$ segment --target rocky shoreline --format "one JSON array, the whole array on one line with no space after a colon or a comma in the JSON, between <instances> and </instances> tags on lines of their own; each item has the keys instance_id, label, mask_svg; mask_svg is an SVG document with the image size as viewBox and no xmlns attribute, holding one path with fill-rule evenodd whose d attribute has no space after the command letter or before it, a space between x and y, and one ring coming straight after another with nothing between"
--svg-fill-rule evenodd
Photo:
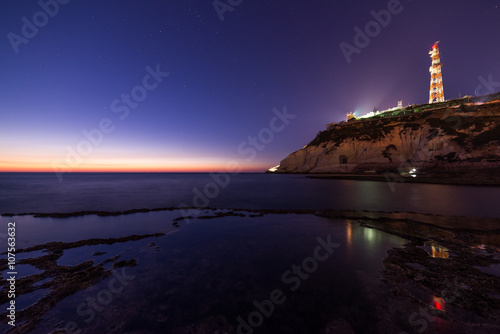
<instances>
[{"instance_id":1,"label":"rocky shoreline","mask_svg":"<svg viewBox=\"0 0 500 334\"><path fill-rule=\"evenodd\" d=\"M435 175L471 179L466 182L489 183L481 177L489 174L496 175L500 174L500 93L473 98L475 100L459 99L428 105L413 106L394 111L389 115L329 124L326 130L319 132L315 138L302 148L290 154L271 170L277 173L318 173L357 174L372 173L382 175L392 173L398 176L408 176L413 173L426 179L430 175ZM479 180L475 180L476 172Z\"/></svg>"},{"instance_id":2,"label":"rocky shoreline","mask_svg":"<svg viewBox=\"0 0 500 334\"><path fill-rule=\"evenodd\" d=\"M367 300L375 311L378 321L374 326L374 333L398 333L419 331L425 327L434 330L445 323L445 329L439 333L497 333L500 329L500 273L494 273L495 268L500 268L500 218L488 218L454 217L414 213L335 210L306 210L232 209L204 208L205 214L194 219L214 219L222 217L251 217L256 219L271 214L289 214L314 215L331 219L333 224L349 221L371 229L375 229L401 237L408 241L403 248L390 249L387 253L378 283L374 283L360 273L357 279L365 283ZM163 232L106 239L89 239L72 242L53 242L18 250L19 254L37 251L46 253L41 256L19 260L19 264L30 264L42 272L20 278L18 282L19 295L47 288L49 293L29 307L19 312L19 318L24 321L8 333L21 333L34 329L45 314L64 298L95 284L112 275L113 268L138 265L136 259L121 259L115 255L97 263L90 259L74 266L58 265L57 260L63 255L65 250L86 246L120 243L164 236ZM355 333L344 318L334 318L326 325L322 333ZM181 333L211 333L220 329L215 321L207 321L177 331ZM184 220L189 217L180 216L173 219L172 224L178 228L183 228ZM2 284L0 295L0 303L4 302L6 285ZM0 261L0 269L6 269L6 259ZM156 247L152 241L148 247ZM98 252L93 255L104 255Z\"/></svg>"},{"instance_id":3,"label":"rocky shoreline","mask_svg":"<svg viewBox=\"0 0 500 334\"><path fill-rule=\"evenodd\" d=\"M58 259L64 254L64 250L87 246L120 243L150 238L155 238L165 235L163 232L145 235L132 235L120 238L92 239L82 240L75 242L52 242L23 249L18 249L15 253L19 254L42 250L48 254L37 257L22 259L18 261L18 265L30 265L43 272L16 279L16 295L21 295L44 289L51 291L32 305L18 312L18 317L23 321L7 333L26 333L34 329L45 313L52 309L59 302L64 298L95 284L113 274L113 268L119 268L127 266L135 266L138 261L134 259L117 261L120 256L114 256L95 264L93 260L86 261L74 266L64 266L57 263ZM6 281L2 279L0 299L0 305L8 302L7 293L8 285ZM8 267L7 259L3 258L0 261L0 271L5 271ZM108 263L112 263L110 270L104 266ZM7 320L6 313L1 313L2 318Z\"/></svg>"}]
</instances>

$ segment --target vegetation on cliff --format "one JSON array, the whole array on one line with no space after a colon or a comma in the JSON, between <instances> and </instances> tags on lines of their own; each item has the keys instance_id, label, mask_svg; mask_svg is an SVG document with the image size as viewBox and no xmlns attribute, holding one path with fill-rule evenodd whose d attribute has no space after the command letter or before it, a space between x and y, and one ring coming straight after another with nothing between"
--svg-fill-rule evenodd
<instances>
[{"instance_id":1,"label":"vegetation on cliff","mask_svg":"<svg viewBox=\"0 0 500 334\"><path fill-rule=\"evenodd\" d=\"M480 97L457 99L440 103L412 106L399 110L392 111L374 116L366 119L340 123L339 126L319 132L315 138L305 146L319 146L328 142L334 142L337 147L346 139L355 139L361 141L377 141L395 129L396 125L401 124L404 129L418 130L428 124L430 127L429 136L434 136L441 132L450 135L454 136L453 140L463 146L467 146L468 142L472 144L472 148L476 148L486 143L496 140L500 140L500 130L497 126L483 132L488 123L497 122L500 115L500 93ZM483 115L489 111L491 115ZM477 116L473 113L483 114Z\"/></svg>"},{"instance_id":2,"label":"vegetation on cliff","mask_svg":"<svg viewBox=\"0 0 500 334\"><path fill-rule=\"evenodd\" d=\"M304 147L282 160L277 173L368 173L383 174L389 171L403 175L410 173L452 173L461 174L481 170L490 174L500 170L500 93L472 98L468 97L439 103L420 105L385 112L372 117L328 124L326 131L320 131L313 140Z\"/></svg>"}]
</instances>

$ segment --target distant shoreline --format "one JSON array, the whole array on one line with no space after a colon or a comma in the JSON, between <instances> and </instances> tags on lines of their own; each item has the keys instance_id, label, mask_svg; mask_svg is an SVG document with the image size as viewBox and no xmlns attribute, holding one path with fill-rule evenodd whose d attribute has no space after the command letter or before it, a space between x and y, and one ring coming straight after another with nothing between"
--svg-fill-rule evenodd
<instances>
[{"instance_id":1,"label":"distant shoreline","mask_svg":"<svg viewBox=\"0 0 500 334\"><path fill-rule=\"evenodd\" d=\"M306 177L314 179L325 179L348 180L368 181L391 182L395 184L400 183L411 183L434 184L478 186L500 186L500 178L489 175L482 175L477 177L465 176L449 176L441 175L408 177L404 177L394 173L387 176L378 174L374 175L346 174L302 174L307 176Z\"/></svg>"}]
</instances>

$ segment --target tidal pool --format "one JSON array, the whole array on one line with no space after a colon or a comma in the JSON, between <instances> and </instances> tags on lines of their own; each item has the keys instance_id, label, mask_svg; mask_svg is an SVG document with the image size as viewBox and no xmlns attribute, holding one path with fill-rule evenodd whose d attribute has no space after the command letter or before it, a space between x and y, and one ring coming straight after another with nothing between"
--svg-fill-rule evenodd
<instances>
[{"instance_id":1,"label":"tidal pool","mask_svg":"<svg viewBox=\"0 0 500 334\"><path fill-rule=\"evenodd\" d=\"M137 259L137 266L114 268L112 274L93 285L68 296L45 314L32 333L49 332L58 328L76 333L79 328L84 333L113 332L159 332L186 333L198 328L225 330L230 333L245 333L252 329L256 333L299 332L318 332L334 321L347 323L356 331L365 332L377 321L373 303L368 297L370 285L383 285L379 280L384 258L388 249L401 247L406 243L405 239L373 229L361 226L355 221L323 218L310 214L266 214L261 217L221 217L180 221L178 229L172 226L172 218L181 214L175 212L155 212L115 217L95 217L79 217L60 219L22 217L31 224L59 225L51 239L73 241L77 235L103 238L149 233L153 231L168 233L164 236L107 245L97 245L66 249L58 261L58 265L73 266L90 259L96 263L115 257L125 261ZM30 245L48 239L43 235L29 235ZM102 235L96 235L96 224L101 226ZM72 231L71 238L64 234L65 228Z\"/></svg>"}]
</instances>

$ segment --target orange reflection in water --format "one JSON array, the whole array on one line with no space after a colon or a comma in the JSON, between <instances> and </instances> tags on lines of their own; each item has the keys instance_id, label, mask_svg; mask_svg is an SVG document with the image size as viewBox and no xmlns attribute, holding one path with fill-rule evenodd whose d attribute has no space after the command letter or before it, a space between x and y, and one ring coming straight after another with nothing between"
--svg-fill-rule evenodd
<instances>
[{"instance_id":1,"label":"orange reflection in water","mask_svg":"<svg viewBox=\"0 0 500 334\"><path fill-rule=\"evenodd\" d=\"M448 249L444 247L438 245L432 242L425 242L423 247L422 247L428 254L434 258L440 258L445 259L449 258L449 256Z\"/></svg>"},{"instance_id":2,"label":"orange reflection in water","mask_svg":"<svg viewBox=\"0 0 500 334\"><path fill-rule=\"evenodd\" d=\"M352 223L349 222L347 225L347 242L350 247L352 244Z\"/></svg>"},{"instance_id":3,"label":"orange reflection in water","mask_svg":"<svg viewBox=\"0 0 500 334\"><path fill-rule=\"evenodd\" d=\"M436 245L432 245L431 247L432 253L432 257L435 258L449 258L448 250L446 248Z\"/></svg>"}]
</instances>

